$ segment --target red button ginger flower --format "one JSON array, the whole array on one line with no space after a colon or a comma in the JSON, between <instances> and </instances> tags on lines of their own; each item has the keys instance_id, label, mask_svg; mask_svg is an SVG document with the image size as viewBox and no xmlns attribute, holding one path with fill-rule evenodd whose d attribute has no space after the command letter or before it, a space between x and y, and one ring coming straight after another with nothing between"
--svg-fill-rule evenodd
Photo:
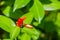
<instances>
[{"instance_id":1,"label":"red button ginger flower","mask_svg":"<svg viewBox=\"0 0 60 40\"><path fill-rule=\"evenodd\" d=\"M17 24L15 24L19 27L22 27L22 25L28 28L32 28L32 26L28 24L24 24L26 23L23 24L23 21L27 18L26 17L25 15L24 17L20 18L17 20Z\"/></svg>"},{"instance_id":2,"label":"red button ginger flower","mask_svg":"<svg viewBox=\"0 0 60 40\"><path fill-rule=\"evenodd\" d=\"M26 17L25 15L24 17L20 18L17 20L17 24L15 24L19 27L21 27L23 25L23 21L27 18Z\"/></svg>"}]
</instances>

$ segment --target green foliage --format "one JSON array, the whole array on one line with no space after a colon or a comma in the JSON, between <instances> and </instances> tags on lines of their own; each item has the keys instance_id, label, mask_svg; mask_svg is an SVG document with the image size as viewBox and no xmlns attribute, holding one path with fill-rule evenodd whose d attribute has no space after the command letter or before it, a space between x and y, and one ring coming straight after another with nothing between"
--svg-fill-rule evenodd
<instances>
[{"instance_id":1,"label":"green foliage","mask_svg":"<svg viewBox=\"0 0 60 40\"><path fill-rule=\"evenodd\" d=\"M0 39L2 40L3 37L3 40L60 40L60 0L0 0ZM22 17L26 17L24 21L23 19L22 25L20 27L16 25L22 22L16 21L20 18L24 18ZM32 24L32 28L28 28L31 27ZM26 24L28 25L25 25ZM8 39L5 39L6 38Z\"/></svg>"},{"instance_id":2,"label":"green foliage","mask_svg":"<svg viewBox=\"0 0 60 40\"><path fill-rule=\"evenodd\" d=\"M44 10L41 3L37 0L35 0L34 3L34 4L30 10L30 11L34 13L34 18L40 23L42 19L44 16Z\"/></svg>"},{"instance_id":3,"label":"green foliage","mask_svg":"<svg viewBox=\"0 0 60 40\"><path fill-rule=\"evenodd\" d=\"M31 29L27 28L24 27L22 31L27 33L27 35L28 33L31 38L32 36L32 39L37 40L38 39L40 34L39 31L34 28Z\"/></svg>"},{"instance_id":4,"label":"green foliage","mask_svg":"<svg viewBox=\"0 0 60 40\"><path fill-rule=\"evenodd\" d=\"M50 0L55 3L60 1L57 0Z\"/></svg>"},{"instance_id":5,"label":"green foliage","mask_svg":"<svg viewBox=\"0 0 60 40\"><path fill-rule=\"evenodd\" d=\"M55 23L56 25L60 26L60 13L57 14L57 19Z\"/></svg>"},{"instance_id":6,"label":"green foliage","mask_svg":"<svg viewBox=\"0 0 60 40\"><path fill-rule=\"evenodd\" d=\"M11 7L9 6L8 6L3 10L3 14L7 16L9 16L10 11Z\"/></svg>"},{"instance_id":7,"label":"green foliage","mask_svg":"<svg viewBox=\"0 0 60 40\"><path fill-rule=\"evenodd\" d=\"M2 15L0 15L0 27L4 30L8 32L12 32L10 31L14 28L15 24L11 19Z\"/></svg>"},{"instance_id":8,"label":"green foliage","mask_svg":"<svg viewBox=\"0 0 60 40\"><path fill-rule=\"evenodd\" d=\"M26 16L26 19L24 21L25 24L31 24L31 23L33 19L33 13L31 12L24 14L22 17Z\"/></svg>"},{"instance_id":9,"label":"green foliage","mask_svg":"<svg viewBox=\"0 0 60 40\"><path fill-rule=\"evenodd\" d=\"M16 38L19 34L20 33L20 29L21 28L17 27L15 28L11 31L10 38L12 39Z\"/></svg>"},{"instance_id":10,"label":"green foliage","mask_svg":"<svg viewBox=\"0 0 60 40\"><path fill-rule=\"evenodd\" d=\"M13 12L17 9L21 8L25 6L29 3L30 0L15 0Z\"/></svg>"},{"instance_id":11,"label":"green foliage","mask_svg":"<svg viewBox=\"0 0 60 40\"><path fill-rule=\"evenodd\" d=\"M21 38L21 40L31 40L31 37L26 33L24 33ZM23 37L24 37L24 38L23 39Z\"/></svg>"}]
</instances>

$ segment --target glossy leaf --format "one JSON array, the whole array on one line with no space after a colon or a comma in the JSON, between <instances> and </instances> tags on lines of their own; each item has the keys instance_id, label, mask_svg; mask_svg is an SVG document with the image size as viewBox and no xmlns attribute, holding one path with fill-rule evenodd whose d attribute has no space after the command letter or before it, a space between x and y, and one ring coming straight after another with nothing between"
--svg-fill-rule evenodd
<instances>
[{"instance_id":1,"label":"glossy leaf","mask_svg":"<svg viewBox=\"0 0 60 40\"><path fill-rule=\"evenodd\" d=\"M16 28L15 28L11 31L10 36L11 39L15 39L19 34L20 32L20 28L16 26Z\"/></svg>"},{"instance_id":2,"label":"glossy leaf","mask_svg":"<svg viewBox=\"0 0 60 40\"><path fill-rule=\"evenodd\" d=\"M26 6L30 1L31 0L15 0L14 7L13 11L15 11L15 10Z\"/></svg>"},{"instance_id":3,"label":"glossy leaf","mask_svg":"<svg viewBox=\"0 0 60 40\"><path fill-rule=\"evenodd\" d=\"M59 6L60 2L56 2L58 3L53 3L46 5L44 5L44 9L48 11L51 11L60 9L60 4Z\"/></svg>"},{"instance_id":4,"label":"glossy leaf","mask_svg":"<svg viewBox=\"0 0 60 40\"><path fill-rule=\"evenodd\" d=\"M11 15L9 15L11 7L9 6L8 6L3 10L2 10L4 15L9 16Z\"/></svg>"},{"instance_id":5,"label":"glossy leaf","mask_svg":"<svg viewBox=\"0 0 60 40\"><path fill-rule=\"evenodd\" d=\"M24 33L21 38L21 40L31 40L31 37L26 33Z\"/></svg>"},{"instance_id":6,"label":"glossy leaf","mask_svg":"<svg viewBox=\"0 0 60 40\"><path fill-rule=\"evenodd\" d=\"M44 9L40 1L38 0L34 0L34 3L30 10L34 15L34 18L40 23L44 16Z\"/></svg>"},{"instance_id":7,"label":"glossy leaf","mask_svg":"<svg viewBox=\"0 0 60 40\"><path fill-rule=\"evenodd\" d=\"M21 17L26 16L26 19L24 20L24 24L31 24L31 23L33 19L33 13L30 12L25 14Z\"/></svg>"},{"instance_id":8,"label":"glossy leaf","mask_svg":"<svg viewBox=\"0 0 60 40\"><path fill-rule=\"evenodd\" d=\"M44 6L44 10L49 11L57 10L56 9L53 5L52 7L49 3L49 5L44 5L43 8Z\"/></svg>"},{"instance_id":9,"label":"glossy leaf","mask_svg":"<svg viewBox=\"0 0 60 40\"><path fill-rule=\"evenodd\" d=\"M10 18L0 15L0 27L4 30L8 32L12 32L10 31L14 28L15 24Z\"/></svg>"}]
</instances>

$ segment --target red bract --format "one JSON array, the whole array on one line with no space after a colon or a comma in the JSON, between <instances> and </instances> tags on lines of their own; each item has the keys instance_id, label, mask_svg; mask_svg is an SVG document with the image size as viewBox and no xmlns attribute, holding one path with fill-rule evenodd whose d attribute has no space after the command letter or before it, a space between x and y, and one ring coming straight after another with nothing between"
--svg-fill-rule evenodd
<instances>
[{"instance_id":1,"label":"red bract","mask_svg":"<svg viewBox=\"0 0 60 40\"><path fill-rule=\"evenodd\" d=\"M33 28L33 26L28 24L23 25L28 28Z\"/></svg>"},{"instance_id":2,"label":"red bract","mask_svg":"<svg viewBox=\"0 0 60 40\"><path fill-rule=\"evenodd\" d=\"M22 26L23 22L26 18L25 16L23 17L18 19L17 22L17 26L20 27Z\"/></svg>"}]
</instances>

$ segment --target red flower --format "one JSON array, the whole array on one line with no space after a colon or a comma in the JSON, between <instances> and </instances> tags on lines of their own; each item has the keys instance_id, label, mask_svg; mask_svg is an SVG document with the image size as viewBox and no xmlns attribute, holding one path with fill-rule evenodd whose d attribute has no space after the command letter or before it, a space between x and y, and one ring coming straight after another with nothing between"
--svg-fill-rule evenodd
<instances>
[{"instance_id":1,"label":"red flower","mask_svg":"<svg viewBox=\"0 0 60 40\"><path fill-rule=\"evenodd\" d=\"M21 26L23 25L28 28L32 28L32 26L28 24L23 24L23 22L26 18L26 16L25 16L21 18L20 17L17 21L17 24L15 24L19 27L23 27Z\"/></svg>"},{"instance_id":2,"label":"red flower","mask_svg":"<svg viewBox=\"0 0 60 40\"><path fill-rule=\"evenodd\" d=\"M22 26L23 22L26 18L26 16L23 17L18 19L17 22L17 26L20 27Z\"/></svg>"}]
</instances>

